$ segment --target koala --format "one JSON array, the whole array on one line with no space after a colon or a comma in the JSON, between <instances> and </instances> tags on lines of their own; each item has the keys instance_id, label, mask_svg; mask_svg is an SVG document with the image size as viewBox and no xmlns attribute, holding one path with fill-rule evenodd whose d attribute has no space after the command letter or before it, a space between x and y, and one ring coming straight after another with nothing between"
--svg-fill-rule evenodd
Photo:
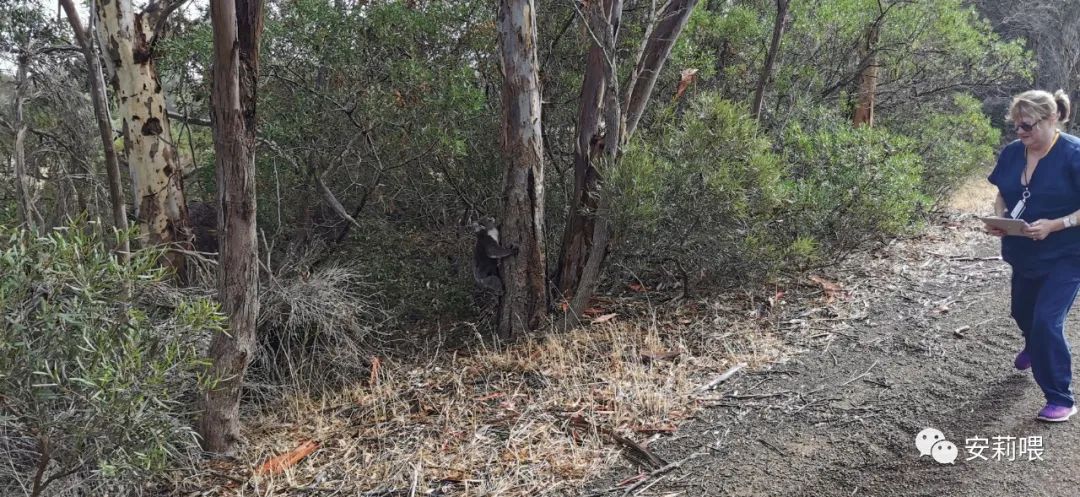
<instances>
[{"instance_id":1,"label":"koala","mask_svg":"<svg viewBox=\"0 0 1080 497\"><path fill-rule=\"evenodd\" d=\"M473 265L475 280L478 286L491 291L497 295L503 295L503 286L498 269L498 260L518 253L517 248L505 248L500 245L498 229L493 218L489 217L483 219L478 223L473 223L472 227L476 236Z\"/></svg>"}]
</instances>

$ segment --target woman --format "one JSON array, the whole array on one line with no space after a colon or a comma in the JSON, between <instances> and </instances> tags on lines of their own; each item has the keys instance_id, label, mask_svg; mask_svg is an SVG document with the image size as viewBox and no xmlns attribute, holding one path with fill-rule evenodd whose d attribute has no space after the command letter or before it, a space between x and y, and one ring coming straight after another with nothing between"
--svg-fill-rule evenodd
<instances>
[{"instance_id":1,"label":"woman","mask_svg":"<svg viewBox=\"0 0 1080 497\"><path fill-rule=\"evenodd\" d=\"M1025 345L1014 360L1015 368L1022 370L1032 368L1034 378L1044 393L1047 403L1038 413L1037 419L1053 422L1064 422L1077 412L1071 388L1071 354L1064 333L1064 322L1080 287L1080 227L1076 227L1080 214L1080 138L1059 131L1059 125L1067 121L1070 108L1068 96L1061 90L1052 95L1045 91L1033 90L1014 96L1007 116L1019 138L1003 148L989 179L999 190L995 203L995 211L998 216L1022 219L1028 223L1023 236L1006 236L1002 230L988 227L987 232L1002 238L1002 257L1013 269L1011 285L1011 314L1023 334Z\"/></svg>"}]
</instances>

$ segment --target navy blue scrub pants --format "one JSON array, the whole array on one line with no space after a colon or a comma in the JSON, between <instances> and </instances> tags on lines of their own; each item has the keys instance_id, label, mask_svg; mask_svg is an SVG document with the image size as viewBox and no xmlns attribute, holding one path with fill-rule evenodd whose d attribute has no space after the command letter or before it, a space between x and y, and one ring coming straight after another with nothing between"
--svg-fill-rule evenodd
<instances>
[{"instance_id":1,"label":"navy blue scrub pants","mask_svg":"<svg viewBox=\"0 0 1080 497\"><path fill-rule=\"evenodd\" d=\"M1048 403L1068 407L1073 406L1074 400L1070 386L1072 377L1070 348L1064 333L1064 322L1080 288L1080 268L1058 266L1047 272L1031 272L1014 270L1011 287L1011 313L1025 339L1026 349L1030 356L1034 379L1043 391Z\"/></svg>"}]
</instances>

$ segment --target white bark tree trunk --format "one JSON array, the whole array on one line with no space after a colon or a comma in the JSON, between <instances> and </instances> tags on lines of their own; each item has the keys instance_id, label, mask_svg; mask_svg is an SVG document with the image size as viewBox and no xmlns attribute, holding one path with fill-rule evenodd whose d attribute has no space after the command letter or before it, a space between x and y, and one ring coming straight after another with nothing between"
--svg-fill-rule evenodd
<instances>
[{"instance_id":1,"label":"white bark tree trunk","mask_svg":"<svg viewBox=\"0 0 1080 497\"><path fill-rule=\"evenodd\" d=\"M164 95L152 57L155 20L150 13L135 12L131 0L96 0L95 5L100 41L109 68L122 126L125 146L122 154L128 164L132 183L134 214L140 227L142 243L149 245L167 245L186 250L191 249L191 237L182 182L182 172L172 140ZM170 250L167 263L182 274L184 255ZM155 8L149 12L159 13L169 11L153 4Z\"/></svg>"}]
</instances>

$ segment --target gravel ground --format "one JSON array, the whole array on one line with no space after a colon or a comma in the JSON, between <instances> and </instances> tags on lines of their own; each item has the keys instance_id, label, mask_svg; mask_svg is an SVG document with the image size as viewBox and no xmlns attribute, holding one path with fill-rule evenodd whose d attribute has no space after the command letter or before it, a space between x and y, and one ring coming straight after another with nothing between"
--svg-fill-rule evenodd
<instances>
[{"instance_id":1,"label":"gravel ground","mask_svg":"<svg viewBox=\"0 0 1080 497\"><path fill-rule=\"evenodd\" d=\"M1080 496L1080 455L1072 449L1080 446L1079 416L1070 423L1048 424L1034 420L1045 400L1029 373L1013 370L1012 360L1022 341L1008 313L1008 266L998 259L998 241L980 233L980 222L969 215L945 221L920 238L901 241L840 267L833 276L847 293L838 299L845 310L839 317L821 318L806 312L784 316L793 330L785 339L803 352L767 370L742 370L709 394L708 407L674 436L655 441L649 448L676 466L636 484L617 484L641 472L631 467L613 468L610 474L594 483L585 495L700 496L1037 496ZM915 436L926 427L938 428L958 449L954 464L942 464L918 451ZM1067 334L1074 341L1078 328L1075 318L1068 319Z\"/></svg>"}]
</instances>

